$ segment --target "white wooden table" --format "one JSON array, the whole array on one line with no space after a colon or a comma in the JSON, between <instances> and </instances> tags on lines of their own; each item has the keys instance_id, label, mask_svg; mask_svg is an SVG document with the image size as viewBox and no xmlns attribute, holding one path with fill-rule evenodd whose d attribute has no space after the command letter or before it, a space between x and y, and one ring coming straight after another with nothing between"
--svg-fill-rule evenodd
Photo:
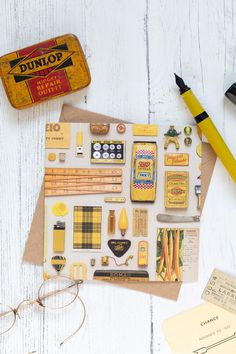
<instances>
[{"instance_id":1,"label":"white wooden table","mask_svg":"<svg viewBox=\"0 0 236 354\"><path fill-rule=\"evenodd\" d=\"M14 305L24 298L34 298L42 277L42 268L22 263L22 256L43 176L44 154L43 146L45 121L58 121L62 104L66 103L90 110L138 122L175 122L192 123L192 117L179 96L172 73L177 72L190 84L216 122L232 151L236 154L236 108L224 98L224 90L236 80L236 3L232 0L30 0L0 0L1 24L0 55L60 34L71 32L78 36L86 54L92 77L92 83L87 90L22 111L17 111L10 107L1 84L0 88L0 242L1 255L0 262L0 300ZM59 341L77 325L76 307L61 315L52 313L43 315L41 310L33 307L23 312L21 318L10 334L0 339L0 354L25 354L34 350L41 354L63 353L110 354L132 353L141 354L152 353L170 354L168 346L163 337L161 327L163 319L199 304L202 290L213 268L217 267L232 274L236 273L236 188L219 162L217 163L202 217L199 282L195 284L186 284L182 287L178 303L136 292L103 285L85 285L81 292L88 309L86 324L80 334L61 349L58 345Z\"/></svg>"}]
</instances>

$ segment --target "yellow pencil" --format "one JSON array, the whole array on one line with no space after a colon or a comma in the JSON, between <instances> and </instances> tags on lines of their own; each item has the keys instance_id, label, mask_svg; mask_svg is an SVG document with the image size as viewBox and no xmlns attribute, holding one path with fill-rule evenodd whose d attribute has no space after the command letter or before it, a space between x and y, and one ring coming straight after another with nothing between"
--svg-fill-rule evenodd
<instances>
[{"instance_id":1,"label":"yellow pencil","mask_svg":"<svg viewBox=\"0 0 236 354\"><path fill-rule=\"evenodd\" d=\"M208 141L215 152L236 184L236 161L213 122L196 97L190 88L184 83L183 79L175 74L176 83L180 90L180 93L185 102L193 116L196 122Z\"/></svg>"}]
</instances>

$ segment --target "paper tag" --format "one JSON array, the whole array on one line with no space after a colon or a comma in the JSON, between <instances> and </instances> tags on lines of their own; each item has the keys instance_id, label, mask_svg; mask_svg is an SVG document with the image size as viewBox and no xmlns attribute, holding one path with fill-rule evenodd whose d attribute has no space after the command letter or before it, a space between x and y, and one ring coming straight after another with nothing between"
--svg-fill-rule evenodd
<instances>
[{"instance_id":1,"label":"paper tag","mask_svg":"<svg viewBox=\"0 0 236 354\"><path fill-rule=\"evenodd\" d=\"M202 299L209 302L219 306L224 309L236 314L236 278L228 275L216 269L215 269L212 274L210 278L202 295Z\"/></svg>"},{"instance_id":2,"label":"paper tag","mask_svg":"<svg viewBox=\"0 0 236 354\"><path fill-rule=\"evenodd\" d=\"M46 124L46 148L57 149L57 148L64 149L69 149L70 147L70 124L68 123L50 123Z\"/></svg>"},{"instance_id":3,"label":"paper tag","mask_svg":"<svg viewBox=\"0 0 236 354\"><path fill-rule=\"evenodd\" d=\"M157 136L158 134L158 125L156 124L133 124L133 135L136 136Z\"/></svg>"}]
</instances>

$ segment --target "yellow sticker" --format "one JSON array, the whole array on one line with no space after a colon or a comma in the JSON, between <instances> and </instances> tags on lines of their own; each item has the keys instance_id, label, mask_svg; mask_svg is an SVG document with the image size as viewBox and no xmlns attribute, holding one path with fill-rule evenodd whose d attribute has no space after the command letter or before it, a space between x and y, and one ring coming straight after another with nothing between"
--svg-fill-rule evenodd
<instances>
[{"instance_id":1,"label":"yellow sticker","mask_svg":"<svg viewBox=\"0 0 236 354\"><path fill-rule=\"evenodd\" d=\"M54 204L52 208L52 213L56 216L64 216L69 213L68 212L67 205L65 203L61 202L58 202Z\"/></svg>"},{"instance_id":2,"label":"yellow sticker","mask_svg":"<svg viewBox=\"0 0 236 354\"><path fill-rule=\"evenodd\" d=\"M133 135L136 136L157 136L158 134L158 125L156 124L133 124Z\"/></svg>"},{"instance_id":3,"label":"yellow sticker","mask_svg":"<svg viewBox=\"0 0 236 354\"><path fill-rule=\"evenodd\" d=\"M46 148L50 148L55 149L59 148L62 149L69 149L70 147L70 124L68 123L49 123L47 124L46 125Z\"/></svg>"}]
</instances>

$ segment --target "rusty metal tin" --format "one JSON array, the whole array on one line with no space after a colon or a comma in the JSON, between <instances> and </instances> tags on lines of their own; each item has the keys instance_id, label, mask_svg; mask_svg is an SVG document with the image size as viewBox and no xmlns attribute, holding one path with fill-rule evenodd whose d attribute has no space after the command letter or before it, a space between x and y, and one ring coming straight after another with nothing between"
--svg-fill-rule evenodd
<instances>
[{"instance_id":1,"label":"rusty metal tin","mask_svg":"<svg viewBox=\"0 0 236 354\"><path fill-rule=\"evenodd\" d=\"M85 57L78 39L74 34L66 34L37 44L5 55L0 58L0 72L3 83L10 102L13 107L18 109L22 109L50 99L62 96L81 89L89 85L91 79L89 69Z\"/></svg>"}]
</instances>

